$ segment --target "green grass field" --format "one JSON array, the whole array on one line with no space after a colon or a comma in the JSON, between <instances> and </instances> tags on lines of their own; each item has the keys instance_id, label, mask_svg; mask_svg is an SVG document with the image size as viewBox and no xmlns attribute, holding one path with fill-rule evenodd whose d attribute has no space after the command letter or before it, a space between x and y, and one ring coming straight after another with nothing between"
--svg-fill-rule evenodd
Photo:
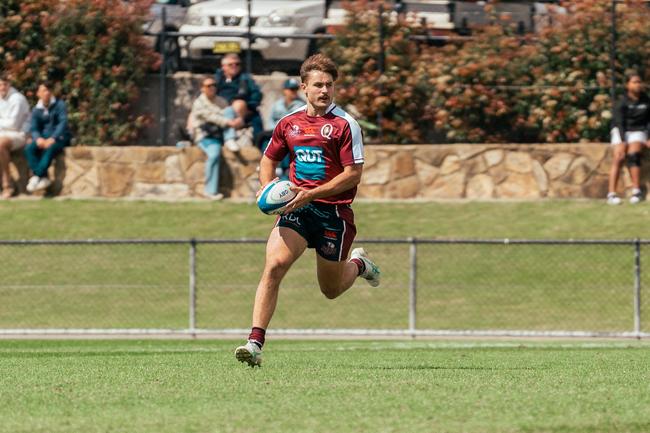
<instances>
[{"instance_id":1,"label":"green grass field","mask_svg":"<svg viewBox=\"0 0 650 433\"><path fill-rule=\"evenodd\" d=\"M345 432L584 433L650 431L650 374L647 366L650 342L629 340L485 341L290 341L270 337L266 346L263 369L251 369L234 361L233 350L241 341L174 340L124 341L22 341L0 340L0 433L90 433ZM418 328L631 330L633 254L629 246L570 247L532 246L420 245L419 249ZM0 247L0 327L187 327L187 245ZM495 203L359 203L355 206L359 238L455 238L616 239L649 238L646 226L650 205L607 207L600 200ZM18 201L0 204L0 239L231 238L264 238L273 222L250 205L233 203L171 203L112 201ZM408 246L369 246L385 273L384 283L375 291L362 282L334 302L322 298L315 284L313 254L307 253L287 276L272 327L370 327L388 329L407 327ZM199 245L197 252L198 288L198 327L248 328L252 298L262 265L263 245ZM650 330L648 315L643 313L643 330Z\"/></svg>"},{"instance_id":2,"label":"green grass field","mask_svg":"<svg viewBox=\"0 0 650 433\"><path fill-rule=\"evenodd\" d=\"M0 341L0 432L14 433L125 432L136 433L335 432L339 433L420 432L512 433L516 432L619 433L650 431L650 375L647 365L650 346L642 342L452 342L270 341L263 368L254 370L233 361L234 341Z\"/></svg>"},{"instance_id":3,"label":"green grass field","mask_svg":"<svg viewBox=\"0 0 650 433\"><path fill-rule=\"evenodd\" d=\"M650 216L650 201L636 206L625 205L617 207L607 206L600 200L546 200L535 202L434 202L380 203L360 202L354 204L359 238L404 238L410 236L426 238L458 238L613 239L650 238L650 228L647 223ZM221 202L189 202L175 203L135 201L49 200L38 201L14 200L0 204L0 239L173 238L220 238L265 237L273 221L272 217L261 214L253 204Z\"/></svg>"}]
</instances>

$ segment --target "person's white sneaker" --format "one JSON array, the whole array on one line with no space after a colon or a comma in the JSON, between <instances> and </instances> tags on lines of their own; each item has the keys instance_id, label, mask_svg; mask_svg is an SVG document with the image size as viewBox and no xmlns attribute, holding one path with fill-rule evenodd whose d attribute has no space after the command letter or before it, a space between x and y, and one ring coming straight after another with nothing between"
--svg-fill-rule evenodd
<instances>
[{"instance_id":1,"label":"person's white sneaker","mask_svg":"<svg viewBox=\"0 0 650 433\"><path fill-rule=\"evenodd\" d=\"M215 201L219 201L223 199L224 197L225 196L221 193L216 193L218 194L206 194L206 197L211 200Z\"/></svg>"},{"instance_id":2,"label":"person's white sneaker","mask_svg":"<svg viewBox=\"0 0 650 433\"><path fill-rule=\"evenodd\" d=\"M641 190L637 189L634 189L630 198L629 199L629 203L632 204L637 204L642 201L643 198Z\"/></svg>"},{"instance_id":3,"label":"person's white sneaker","mask_svg":"<svg viewBox=\"0 0 650 433\"><path fill-rule=\"evenodd\" d=\"M359 259L363 261L365 268L364 272L360 276L368 281L369 284L373 287L377 287L380 283L381 273L379 267L371 260L369 258L365 249L361 248L355 248L351 254L351 258Z\"/></svg>"},{"instance_id":4,"label":"person's white sneaker","mask_svg":"<svg viewBox=\"0 0 650 433\"><path fill-rule=\"evenodd\" d=\"M256 366L261 367L262 359L262 350L254 343L248 341L245 345L237 347L235 351L235 356L238 361L243 363L247 363L251 368Z\"/></svg>"},{"instance_id":5,"label":"person's white sneaker","mask_svg":"<svg viewBox=\"0 0 650 433\"><path fill-rule=\"evenodd\" d=\"M234 152L236 152L240 150L240 146L239 145L235 139L230 139L225 141L225 147L231 151Z\"/></svg>"},{"instance_id":6,"label":"person's white sneaker","mask_svg":"<svg viewBox=\"0 0 650 433\"><path fill-rule=\"evenodd\" d=\"M611 192L607 194L607 204L612 205L620 205L622 202L621 198L615 193Z\"/></svg>"},{"instance_id":7,"label":"person's white sneaker","mask_svg":"<svg viewBox=\"0 0 650 433\"><path fill-rule=\"evenodd\" d=\"M51 184L52 183L50 179L46 177L41 177L35 186L33 191L37 191L47 189Z\"/></svg>"},{"instance_id":8,"label":"person's white sneaker","mask_svg":"<svg viewBox=\"0 0 650 433\"><path fill-rule=\"evenodd\" d=\"M29 180L27 186L26 185L26 189L28 192L32 192L35 191L36 186L38 183L40 179L38 176L32 176Z\"/></svg>"}]
</instances>

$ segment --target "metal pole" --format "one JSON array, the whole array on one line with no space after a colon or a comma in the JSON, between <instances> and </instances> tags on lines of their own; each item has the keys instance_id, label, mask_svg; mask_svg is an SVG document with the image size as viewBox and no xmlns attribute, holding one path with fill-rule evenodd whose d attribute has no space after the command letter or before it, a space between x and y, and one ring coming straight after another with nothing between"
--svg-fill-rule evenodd
<instances>
[{"instance_id":1,"label":"metal pole","mask_svg":"<svg viewBox=\"0 0 650 433\"><path fill-rule=\"evenodd\" d=\"M384 10L381 2L378 9L378 39L379 43L378 64L379 77L380 81L378 85L379 92L379 96L383 96L383 86L381 79L385 71L384 44L383 21L383 14ZM376 115L377 119L378 133L378 138L380 142L383 141L382 120L381 108Z\"/></svg>"},{"instance_id":2,"label":"metal pole","mask_svg":"<svg viewBox=\"0 0 650 433\"><path fill-rule=\"evenodd\" d=\"M160 45L162 59L162 63L160 69L160 109L159 116L160 136L158 142L159 145L164 145L166 141L167 129L167 94L166 71L167 58L166 41L166 8L163 6L161 13L161 22Z\"/></svg>"},{"instance_id":3,"label":"metal pole","mask_svg":"<svg viewBox=\"0 0 650 433\"><path fill-rule=\"evenodd\" d=\"M251 20L252 13L251 11L252 7L251 0L247 0L247 12L248 16L247 21L247 30L248 46L246 54L246 72L250 74L252 73L252 46L253 42L252 35L252 18Z\"/></svg>"},{"instance_id":4,"label":"metal pole","mask_svg":"<svg viewBox=\"0 0 650 433\"><path fill-rule=\"evenodd\" d=\"M193 333L196 329L196 281L196 242L195 238L190 240L189 263L189 330Z\"/></svg>"},{"instance_id":5,"label":"metal pole","mask_svg":"<svg viewBox=\"0 0 650 433\"><path fill-rule=\"evenodd\" d=\"M641 247L640 240L637 238L635 242L635 280L634 303L634 331L637 336L640 334L641 328L641 301L640 297L641 291L641 265L640 261L641 255Z\"/></svg>"},{"instance_id":6,"label":"metal pole","mask_svg":"<svg viewBox=\"0 0 650 433\"><path fill-rule=\"evenodd\" d=\"M410 260L409 285L409 331L412 337L415 338L416 324L417 292L417 246L415 238L409 238L410 246L409 250Z\"/></svg>"},{"instance_id":7,"label":"metal pole","mask_svg":"<svg viewBox=\"0 0 650 433\"><path fill-rule=\"evenodd\" d=\"M616 4L617 0L612 0L611 5L611 36L610 59L610 70L611 82L610 95L612 107L616 104L616 62L617 52L616 48L617 42L617 31L616 8Z\"/></svg>"}]
</instances>

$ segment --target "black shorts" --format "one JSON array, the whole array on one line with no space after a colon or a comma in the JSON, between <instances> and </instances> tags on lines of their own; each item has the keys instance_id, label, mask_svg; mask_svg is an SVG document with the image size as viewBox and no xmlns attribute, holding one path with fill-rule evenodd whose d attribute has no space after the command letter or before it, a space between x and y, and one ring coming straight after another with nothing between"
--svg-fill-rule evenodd
<instances>
[{"instance_id":1,"label":"black shorts","mask_svg":"<svg viewBox=\"0 0 650 433\"><path fill-rule=\"evenodd\" d=\"M308 242L308 248L315 248L317 253L322 257L331 261L342 261L347 260L352 243L356 235L356 229L353 211L349 205L337 205L318 203L312 203L296 211L278 217L276 227L283 227L292 229L302 236Z\"/></svg>"}]
</instances>

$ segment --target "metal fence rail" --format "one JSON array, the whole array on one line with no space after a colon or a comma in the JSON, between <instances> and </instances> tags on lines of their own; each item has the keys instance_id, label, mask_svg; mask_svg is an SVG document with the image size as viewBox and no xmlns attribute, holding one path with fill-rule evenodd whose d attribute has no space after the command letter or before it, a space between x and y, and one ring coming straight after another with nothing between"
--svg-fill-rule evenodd
<instances>
[{"instance_id":1,"label":"metal fence rail","mask_svg":"<svg viewBox=\"0 0 650 433\"><path fill-rule=\"evenodd\" d=\"M641 257L650 240L450 240L409 238L360 240L382 268L383 280L380 288L370 288L361 279L338 300L329 301L319 294L313 251L298 260L283 282L271 330L273 334L387 336L601 336L642 338L650 336L641 277ZM89 240L44 240L0 241L0 300L0 335L95 334L245 334L248 330L254 294L263 265L265 239L113 240Z\"/></svg>"}]
</instances>

